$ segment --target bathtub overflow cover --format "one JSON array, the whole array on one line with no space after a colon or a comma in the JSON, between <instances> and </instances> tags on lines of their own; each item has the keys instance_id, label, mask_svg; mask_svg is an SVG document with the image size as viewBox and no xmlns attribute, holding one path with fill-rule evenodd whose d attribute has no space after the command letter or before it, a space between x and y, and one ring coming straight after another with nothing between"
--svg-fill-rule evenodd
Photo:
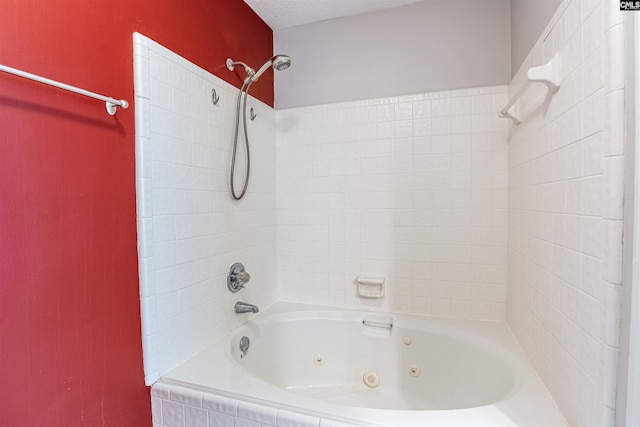
<instances>
[{"instance_id":1,"label":"bathtub overflow cover","mask_svg":"<svg viewBox=\"0 0 640 427\"><path fill-rule=\"evenodd\" d=\"M314 364L318 366L321 366L324 362L324 356L320 354L319 354L314 357Z\"/></svg>"},{"instance_id":2,"label":"bathtub overflow cover","mask_svg":"<svg viewBox=\"0 0 640 427\"><path fill-rule=\"evenodd\" d=\"M247 336L243 336L240 340L239 344L239 348L242 353L243 357L245 355L248 350L250 346L250 341L248 337Z\"/></svg>"},{"instance_id":3,"label":"bathtub overflow cover","mask_svg":"<svg viewBox=\"0 0 640 427\"><path fill-rule=\"evenodd\" d=\"M366 386L371 387L369 388L374 388L378 386L380 381L379 376L376 371L366 371L363 376L363 380Z\"/></svg>"}]
</instances>

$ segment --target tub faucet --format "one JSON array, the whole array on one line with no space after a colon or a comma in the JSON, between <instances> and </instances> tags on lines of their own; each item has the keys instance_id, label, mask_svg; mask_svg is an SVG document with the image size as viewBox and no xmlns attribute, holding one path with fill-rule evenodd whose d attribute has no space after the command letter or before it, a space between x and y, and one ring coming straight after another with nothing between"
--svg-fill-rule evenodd
<instances>
[{"instance_id":1,"label":"tub faucet","mask_svg":"<svg viewBox=\"0 0 640 427\"><path fill-rule=\"evenodd\" d=\"M236 313L248 313L246 312L258 313L259 310L257 306L255 305L239 301L235 303L234 308Z\"/></svg>"}]
</instances>

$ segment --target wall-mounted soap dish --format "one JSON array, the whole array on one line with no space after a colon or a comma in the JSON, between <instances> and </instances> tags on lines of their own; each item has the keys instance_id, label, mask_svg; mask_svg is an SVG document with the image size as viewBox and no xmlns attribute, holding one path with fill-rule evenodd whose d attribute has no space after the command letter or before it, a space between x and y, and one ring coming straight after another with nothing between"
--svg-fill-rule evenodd
<instances>
[{"instance_id":1,"label":"wall-mounted soap dish","mask_svg":"<svg viewBox=\"0 0 640 427\"><path fill-rule=\"evenodd\" d=\"M369 276L359 275L355 280L357 287L358 296L365 298L382 298L384 295L384 290L385 278L380 276Z\"/></svg>"}]
</instances>

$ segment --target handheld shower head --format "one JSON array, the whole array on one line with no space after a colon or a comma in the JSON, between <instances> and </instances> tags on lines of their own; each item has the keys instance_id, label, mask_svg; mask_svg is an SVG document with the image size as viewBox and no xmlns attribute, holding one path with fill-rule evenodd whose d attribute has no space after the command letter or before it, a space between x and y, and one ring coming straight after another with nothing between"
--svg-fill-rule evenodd
<instances>
[{"instance_id":1,"label":"handheld shower head","mask_svg":"<svg viewBox=\"0 0 640 427\"><path fill-rule=\"evenodd\" d=\"M291 64L291 60L289 56L281 54L277 54L268 60L255 74L251 76L251 80L255 82L270 66L279 71L287 69Z\"/></svg>"},{"instance_id":2,"label":"handheld shower head","mask_svg":"<svg viewBox=\"0 0 640 427\"><path fill-rule=\"evenodd\" d=\"M284 55L280 54L279 55L275 55L271 60L272 62L273 68L279 71L284 70L290 67L291 63L291 59L288 55Z\"/></svg>"}]
</instances>

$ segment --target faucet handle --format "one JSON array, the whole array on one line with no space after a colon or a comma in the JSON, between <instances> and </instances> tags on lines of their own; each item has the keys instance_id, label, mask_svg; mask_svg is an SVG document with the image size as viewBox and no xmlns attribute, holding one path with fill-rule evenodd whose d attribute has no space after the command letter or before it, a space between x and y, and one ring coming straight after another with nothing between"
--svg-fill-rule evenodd
<instances>
[{"instance_id":1,"label":"faucet handle","mask_svg":"<svg viewBox=\"0 0 640 427\"><path fill-rule=\"evenodd\" d=\"M245 271L240 271L242 272L237 273L235 277L235 281L237 282L240 287L244 287L245 283L249 282L250 278L251 277L249 273Z\"/></svg>"},{"instance_id":2,"label":"faucet handle","mask_svg":"<svg viewBox=\"0 0 640 427\"><path fill-rule=\"evenodd\" d=\"M244 286L250 279L250 274L247 272L242 264L237 262L232 264L229 270L227 277L227 283L228 289L232 292L237 292L244 287Z\"/></svg>"}]
</instances>

